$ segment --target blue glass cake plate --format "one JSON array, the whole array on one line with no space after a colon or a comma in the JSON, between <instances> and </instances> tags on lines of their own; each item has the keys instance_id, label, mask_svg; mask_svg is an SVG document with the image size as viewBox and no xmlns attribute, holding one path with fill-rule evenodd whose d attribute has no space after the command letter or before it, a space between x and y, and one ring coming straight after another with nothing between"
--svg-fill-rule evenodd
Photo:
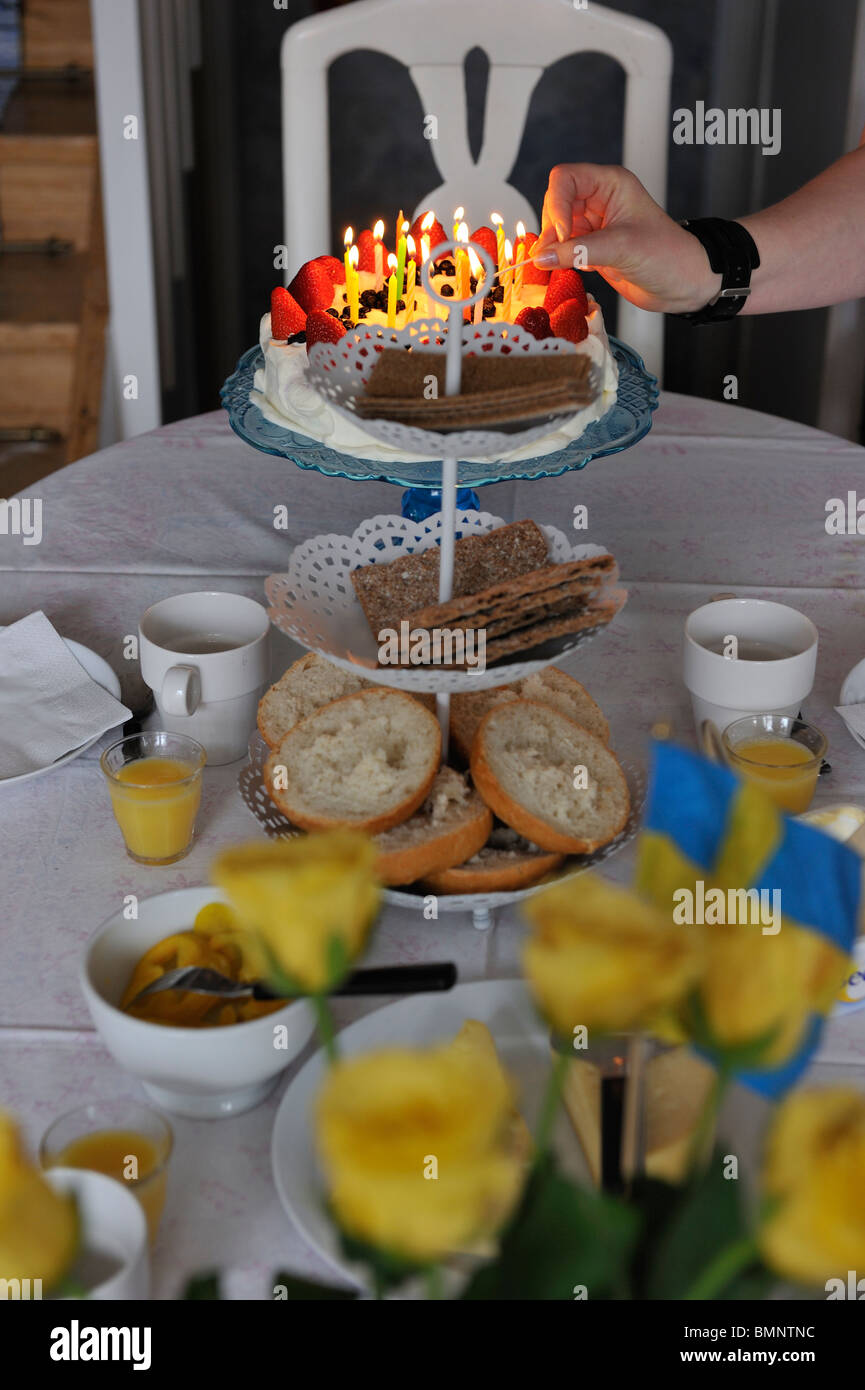
<instances>
[{"instance_id":1,"label":"blue glass cake plate","mask_svg":"<svg viewBox=\"0 0 865 1390\"><path fill-rule=\"evenodd\" d=\"M232 427L241 439L258 450L284 458L305 469L313 469L330 476L391 483L411 489L404 499L403 514L419 518L438 510L436 495L442 481L439 460L391 461L384 465L379 461L360 459L328 447L322 442L270 422L250 398L255 373L263 364L263 355L258 345L245 352L219 393ZM617 402L603 418L590 424L583 434L559 451L533 458L508 461L460 461L457 475L462 488L460 506L478 507L477 499L470 500L469 489L497 482L551 477L585 467L591 460L615 454L633 446L648 433L658 401L658 383L633 349L613 337L608 340L619 369Z\"/></svg>"}]
</instances>

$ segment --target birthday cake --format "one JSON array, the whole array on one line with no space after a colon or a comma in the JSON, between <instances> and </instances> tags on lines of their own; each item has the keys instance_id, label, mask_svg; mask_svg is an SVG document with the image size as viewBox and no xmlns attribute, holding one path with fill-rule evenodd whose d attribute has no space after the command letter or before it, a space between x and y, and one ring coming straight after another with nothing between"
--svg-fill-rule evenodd
<instances>
[{"instance_id":1,"label":"birthday cake","mask_svg":"<svg viewBox=\"0 0 865 1390\"><path fill-rule=\"evenodd\" d=\"M308 350L317 342L337 342L349 329L365 324L401 329L414 320L447 316L447 309L426 294L421 282L421 266L429 259L431 284L444 299L475 294L484 272L475 248L482 247L497 270L486 294L472 311L476 320L513 322L539 339L555 337L571 343L575 352L589 358L598 390L592 402L558 419L544 436L501 456L509 462L559 451L581 436L589 424L603 417L615 404L618 376L599 305L587 293L577 270L544 271L530 259L536 236L518 224L514 246L503 235L502 226L478 228L470 234L464 222L454 226L454 239L466 248L436 255L436 246L448 240L445 231L429 212L410 226L398 218L401 230L395 254L383 242L383 224L361 232L356 242L348 228L344 259L322 255L302 265L287 289L280 286L272 292L271 311L260 319L260 344L265 364L256 371L251 398L270 422L355 457L381 462L397 452L331 406L310 381L307 370ZM399 454L400 458L417 459L436 456Z\"/></svg>"}]
</instances>

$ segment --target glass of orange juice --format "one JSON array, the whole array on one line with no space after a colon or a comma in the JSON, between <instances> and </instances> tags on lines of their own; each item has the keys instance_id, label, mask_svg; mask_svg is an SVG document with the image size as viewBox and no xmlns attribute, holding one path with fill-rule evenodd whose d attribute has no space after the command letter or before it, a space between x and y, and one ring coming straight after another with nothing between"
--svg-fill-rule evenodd
<instances>
[{"instance_id":1,"label":"glass of orange juice","mask_svg":"<svg viewBox=\"0 0 865 1390\"><path fill-rule=\"evenodd\" d=\"M732 770L756 784L786 813L799 814L807 810L813 798L822 761L828 746L825 736L816 728L795 717L765 714L744 717L729 725L723 735L723 744L728 763Z\"/></svg>"},{"instance_id":2,"label":"glass of orange juice","mask_svg":"<svg viewBox=\"0 0 865 1390\"><path fill-rule=\"evenodd\" d=\"M100 1172L128 1186L141 1204L147 1221L151 1246L155 1240L165 1200L168 1165L173 1146L173 1133L168 1123L158 1112L132 1099L119 1098L78 1107L54 1121L40 1141L40 1160L44 1168L69 1167Z\"/></svg>"},{"instance_id":3,"label":"glass of orange juice","mask_svg":"<svg viewBox=\"0 0 865 1390\"><path fill-rule=\"evenodd\" d=\"M193 840L195 820L201 800L202 772L206 759L205 749L190 737L152 730L128 736L109 747L102 755L101 766L109 785L115 817L120 827L129 857L146 864L172 864L188 853Z\"/></svg>"}]
</instances>

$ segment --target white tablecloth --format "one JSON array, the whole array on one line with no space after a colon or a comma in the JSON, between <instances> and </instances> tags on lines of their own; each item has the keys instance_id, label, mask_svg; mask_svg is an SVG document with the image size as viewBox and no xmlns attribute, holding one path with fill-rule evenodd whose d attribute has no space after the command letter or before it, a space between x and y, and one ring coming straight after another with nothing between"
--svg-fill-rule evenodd
<instances>
[{"instance_id":1,"label":"white tablecloth","mask_svg":"<svg viewBox=\"0 0 865 1390\"><path fill-rule=\"evenodd\" d=\"M588 506L588 539L606 543L618 558L631 598L611 629L566 665L598 699L611 721L615 749L636 763L644 763L648 730L662 716L690 737L690 706L680 678L681 630L686 613L719 591L779 599L809 614L821 632L817 679L806 713L829 735L832 773L820 781L819 801L865 800L865 757L834 712L842 677L865 653L865 554L861 537L826 535L826 501L847 495L865 476L865 451L840 439L728 404L664 394L652 433L633 450L554 479L485 488L481 506L509 520L527 516L566 528L577 503ZM263 578L285 568L292 545L318 532L349 532L363 517L400 510L400 488L328 479L244 446L217 411L128 441L57 472L26 492L43 500L43 540L38 546L0 534L0 624L42 607L62 634L96 649L119 672L125 702L136 708L144 694L136 662L123 659L124 640L147 605L168 594L211 586L263 598ZM0 911L0 1103L19 1115L34 1143L54 1116L76 1104L134 1090L93 1034L76 976L83 943L95 927L121 906L123 897L207 882L208 863L220 846L259 833L236 791L237 767L207 769L200 832L193 853L174 867L145 868L126 858L98 770L100 746L51 775L0 790ZM187 1272L222 1266L230 1296L267 1297L271 1272L281 1267L334 1279L282 1211L270 1175L269 1136L283 1081L269 1102L234 1120L208 1123L173 1120L176 1136L166 1213L154 1259L155 1296L175 1297ZM370 960L455 959L463 980L517 975L520 928L516 913L501 912L493 931L477 932L468 917L445 915L436 923L390 909L382 919ZM865 1082L864 1011L828 1027L816 1073ZM610 877L627 879L633 856L627 850L606 865ZM276 634L274 676L292 659L292 645ZM356 1016L371 1004L344 1000L336 1005L341 1022ZM278 504L288 507L289 532L272 525Z\"/></svg>"}]
</instances>

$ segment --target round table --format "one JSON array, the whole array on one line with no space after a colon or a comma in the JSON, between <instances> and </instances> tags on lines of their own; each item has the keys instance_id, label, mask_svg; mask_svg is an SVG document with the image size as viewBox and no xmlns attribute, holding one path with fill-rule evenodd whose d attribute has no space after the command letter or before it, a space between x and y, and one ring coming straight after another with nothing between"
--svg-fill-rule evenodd
<instances>
[{"instance_id":1,"label":"round table","mask_svg":"<svg viewBox=\"0 0 865 1390\"><path fill-rule=\"evenodd\" d=\"M720 591L777 599L806 612L821 632L817 679L806 713L829 737L832 772L819 783L818 801L865 800L865 758L834 711L843 675L865 654L862 538L826 534L826 502L855 488L865 465L862 448L811 429L724 403L664 394L650 435L633 450L557 478L483 488L482 507L508 520L529 516L567 529L578 503L588 508L587 539L610 546L631 596L607 634L565 663L600 702L611 723L613 747L628 760L645 765L648 731L661 717L690 740L690 708L680 677L681 632L686 613ZM23 494L42 499L43 537L37 546L0 534L0 624L42 608L60 632L97 650L120 674L125 702L136 709L145 694L136 662L123 654L145 607L168 594L213 587L262 599L265 576L285 569L292 546L318 532L349 532L363 517L399 511L401 488L328 479L248 448L232 434L224 414L215 411L124 442L53 474ZM200 833L191 855L173 867L147 868L126 858L97 764L104 742L50 776L0 790L3 928L0 942L0 1103L18 1116L34 1144L53 1117L72 1106L137 1089L117 1068L92 1030L76 975L82 946L93 929L122 905L122 898L207 882L209 862L220 847L261 833L236 792L239 765L206 770ZM176 1298L188 1273L222 1267L227 1297L268 1298L272 1273L282 1267L331 1281L335 1278L282 1212L270 1175L269 1132L286 1077L268 1102L235 1119L209 1123L172 1119L176 1137L166 1210L154 1256L154 1297ZM370 962L453 959L463 980L518 975L521 931L517 912L501 912L491 930L476 931L467 915L444 914L437 923L391 908L382 915ZM865 1082L864 1011L828 1025L813 1074ZM274 632L274 679L299 652ZM634 860L632 846L603 868L614 879L627 880ZM334 1007L343 1024L378 1002L341 1000ZM288 530L274 527L275 507L287 507Z\"/></svg>"}]
</instances>

